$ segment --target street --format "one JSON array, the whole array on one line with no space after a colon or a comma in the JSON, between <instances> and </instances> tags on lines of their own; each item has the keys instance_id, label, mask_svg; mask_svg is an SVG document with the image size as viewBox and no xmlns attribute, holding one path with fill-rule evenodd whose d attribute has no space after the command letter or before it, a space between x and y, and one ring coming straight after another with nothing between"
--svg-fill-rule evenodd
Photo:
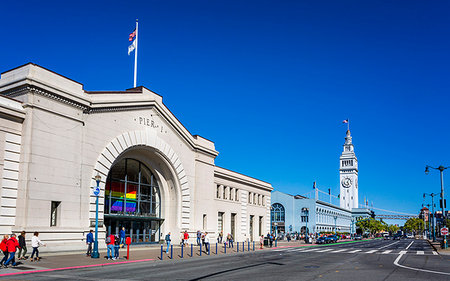
<instances>
[{"instance_id":1,"label":"street","mask_svg":"<svg viewBox=\"0 0 450 281\"><path fill-rule=\"evenodd\" d=\"M204 256L190 259L176 260L153 261L57 271L2 277L11 280L59 280L63 279L72 280L432 280L450 280L450 270L448 269L449 257L439 255L429 246L428 242L421 240L403 239L405 240L383 240L353 241L348 243L294 247L286 246L264 251L247 252L236 254L213 256Z\"/></svg>"}]
</instances>

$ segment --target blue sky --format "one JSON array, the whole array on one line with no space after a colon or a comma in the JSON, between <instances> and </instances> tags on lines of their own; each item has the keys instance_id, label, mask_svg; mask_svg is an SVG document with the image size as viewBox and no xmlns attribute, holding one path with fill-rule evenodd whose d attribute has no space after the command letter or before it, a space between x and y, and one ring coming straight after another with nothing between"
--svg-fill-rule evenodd
<instances>
[{"instance_id":1,"label":"blue sky","mask_svg":"<svg viewBox=\"0 0 450 281\"><path fill-rule=\"evenodd\" d=\"M127 56L128 36L134 29L135 19L139 18L139 46L138 83L162 95L165 103L192 134L198 134L214 141L219 152L216 164L272 183L275 189L292 194L304 194L311 191L313 180L324 190L331 188L334 195L339 193L339 159L347 127L340 122L349 117L360 170L359 176L360 202L367 196L375 207L409 213L417 213L423 203L422 192L440 192L439 174L436 170L425 177L424 165L450 165L449 95L450 35L449 13L450 1L175 1L164 1L8 1L2 4L0 58L0 72L5 71L28 62L36 63L84 84L85 90L122 90L132 87L134 56ZM450 175L444 178L450 184Z\"/></svg>"}]
</instances>

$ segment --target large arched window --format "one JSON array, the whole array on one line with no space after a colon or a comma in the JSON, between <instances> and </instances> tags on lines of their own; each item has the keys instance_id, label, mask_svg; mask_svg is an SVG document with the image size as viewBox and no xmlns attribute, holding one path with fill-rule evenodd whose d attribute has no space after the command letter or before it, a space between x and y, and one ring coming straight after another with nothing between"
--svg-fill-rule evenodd
<instances>
[{"instance_id":1,"label":"large arched window","mask_svg":"<svg viewBox=\"0 0 450 281\"><path fill-rule=\"evenodd\" d=\"M282 204L276 203L272 204L271 213L272 222L285 222L285 209Z\"/></svg>"},{"instance_id":2,"label":"large arched window","mask_svg":"<svg viewBox=\"0 0 450 281\"><path fill-rule=\"evenodd\" d=\"M105 190L105 206L104 208L105 214L115 215L138 216L160 218L160 196L158 184L154 176L151 172L142 162L132 159L123 159L113 166L107 178Z\"/></svg>"}]
</instances>

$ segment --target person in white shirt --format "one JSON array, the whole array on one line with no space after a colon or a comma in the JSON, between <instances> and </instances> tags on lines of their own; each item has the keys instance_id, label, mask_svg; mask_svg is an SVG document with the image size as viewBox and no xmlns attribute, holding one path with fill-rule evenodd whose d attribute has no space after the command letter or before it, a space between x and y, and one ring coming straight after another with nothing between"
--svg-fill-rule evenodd
<instances>
[{"instance_id":1,"label":"person in white shirt","mask_svg":"<svg viewBox=\"0 0 450 281\"><path fill-rule=\"evenodd\" d=\"M205 241L204 239L205 243L205 249L208 254L210 250L210 238L208 232L205 232L205 238L204 236Z\"/></svg>"},{"instance_id":2,"label":"person in white shirt","mask_svg":"<svg viewBox=\"0 0 450 281\"><path fill-rule=\"evenodd\" d=\"M34 235L31 240L31 245L33 249L31 257L31 262L35 261L33 259L35 252L36 254L36 261L39 261L39 249L38 251L39 246L47 246L43 243L42 243L40 239L38 238L39 232L34 232Z\"/></svg>"}]
</instances>

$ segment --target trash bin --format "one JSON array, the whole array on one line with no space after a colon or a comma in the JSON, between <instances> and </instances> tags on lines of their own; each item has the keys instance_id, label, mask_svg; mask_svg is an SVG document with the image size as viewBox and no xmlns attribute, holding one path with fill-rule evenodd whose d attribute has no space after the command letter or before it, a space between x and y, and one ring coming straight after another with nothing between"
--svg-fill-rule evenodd
<instances>
[{"instance_id":1,"label":"trash bin","mask_svg":"<svg viewBox=\"0 0 450 281\"><path fill-rule=\"evenodd\" d=\"M263 241L264 246L268 246L269 245L269 241L268 238L264 238L264 243Z\"/></svg>"}]
</instances>

